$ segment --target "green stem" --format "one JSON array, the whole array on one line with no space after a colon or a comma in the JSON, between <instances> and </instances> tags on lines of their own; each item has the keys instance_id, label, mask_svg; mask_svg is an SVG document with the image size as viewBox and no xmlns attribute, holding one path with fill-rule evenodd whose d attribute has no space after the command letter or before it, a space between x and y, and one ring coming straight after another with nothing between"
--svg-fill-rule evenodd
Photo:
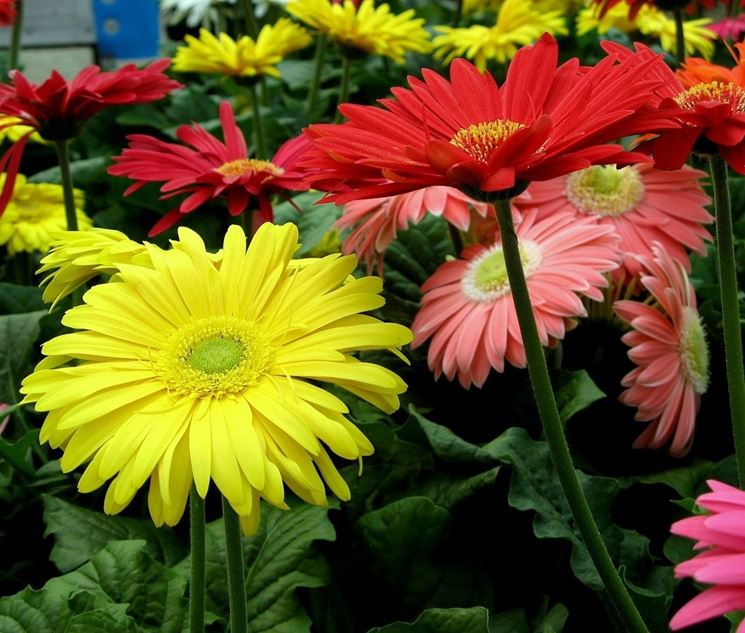
<instances>
[{"instance_id":1,"label":"green stem","mask_svg":"<svg viewBox=\"0 0 745 633\"><path fill-rule=\"evenodd\" d=\"M61 175L62 184L67 225L67 230L72 231L77 231L78 227L74 196L73 183L70 169L69 150L69 139L55 141L55 145L57 152Z\"/></svg>"},{"instance_id":2,"label":"green stem","mask_svg":"<svg viewBox=\"0 0 745 633\"><path fill-rule=\"evenodd\" d=\"M339 91L338 103L334 121L336 123L340 123L343 117L342 113L338 110L338 106L347 101L349 94L349 84L351 61L347 55L341 54L342 64L342 72Z\"/></svg>"},{"instance_id":3,"label":"green stem","mask_svg":"<svg viewBox=\"0 0 745 633\"><path fill-rule=\"evenodd\" d=\"M248 88L251 100L253 112L253 117L254 133L256 145L256 151L255 156L262 160L268 160L272 157L268 156L266 140L261 112L261 104L258 97L255 82L250 82Z\"/></svg>"},{"instance_id":4,"label":"green stem","mask_svg":"<svg viewBox=\"0 0 745 633\"><path fill-rule=\"evenodd\" d=\"M316 41L316 46L314 58L314 72L308 95L307 108L309 116L312 117L316 107L325 55L327 39L324 34L319 34Z\"/></svg>"},{"instance_id":5,"label":"green stem","mask_svg":"<svg viewBox=\"0 0 745 633\"><path fill-rule=\"evenodd\" d=\"M244 16L247 33L251 38L256 39L259 31L258 26L253 7L252 0L239 0L242 12Z\"/></svg>"},{"instance_id":6,"label":"green stem","mask_svg":"<svg viewBox=\"0 0 745 633\"><path fill-rule=\"evenodd\" d=\"M247 612L243 554L241 542L241 531L239 518L225 497L222 499L225 532L228 582L228 590L230 609L230 633L247 633Z\"/></svg>"},{"instance_id":7,"label":"green stem","mask_svg":"<svg viewBox=\"0 0 745 633\"><path fill-rule=\"evenodd\" d=\"M462 19L463 5L463 0L456 0L456 8L454 14L452 23L452 27L457 27Z\"/></svg>"},{"instance_id":8,"label":"green stem","mask_svg":"<svg viewBox=\"0 0 745 633\"><path fill-rule=\"evenodd\" d=\"M738 476L741 487L745 486L745 371L743 365L743 355L740 322L736 268L730 198L728 187L727 165L719 154L710 154L709 160L714 193L717 258L721 299L726 368L729 396L730 412L732 423Z\"/></svg>"},{"instance_id":9,"label":"green stem","mask_svg":"<svg viewBox=\"0 0 745 633\"><path fill-rule=\"evenodd\" d=\"M191 564L189 598L189 633L204 633L205 613L205 503L193 486L190 492L190 544Z\"/></svg>"},{"instance_id":10,"label":"green stem","mask_svg":"<svg viewBox=\"0 0 745 633\"><path fill-rule=\"evenodd\" d=\"M730 17L735 17L739 15L740 11L740 0L730 0L729 13Z\"/></svg>"},{"instance_id":11,"label":"green stem","mask_svg":"<svg viewBox=\"0 0 745 633\"><path fill-rule=\"evenodd\" d=\"M23 16L24 0L16 0L16 18L12 28L11 38L8 61L8 71L18 68L21 48L21 36L23 24Z\"/></svg>"},{"instance_id":12,"label":"green stem","mask_svg":"<svg viewBox=\"0 0 745 633\"><path fill-rule=\"evenodd\" d=\"M509 200L499 200L496 205L498 221L502 239L502 246L507 272L527 359L528 368L536 402L553 463L566 498L577 526L598 572L613 603L632 633L647 633L647 628L620 577L612 561L595 522L575 471L552 389L545 356L539 337L528 290L522 266L517 237L514 230Z\"/></svg>"},{"instance_id":13,"label":"green stem","mask_svg":"<svg viewBox=\"0 0 745 633\"><path fill-rule=\"evenodd\" d=\"M683 9L679 7L673 9L676 31L676 59L679 66L682 65L686 55L685 44L684 22Z\"/></svg>"}]
</instances>

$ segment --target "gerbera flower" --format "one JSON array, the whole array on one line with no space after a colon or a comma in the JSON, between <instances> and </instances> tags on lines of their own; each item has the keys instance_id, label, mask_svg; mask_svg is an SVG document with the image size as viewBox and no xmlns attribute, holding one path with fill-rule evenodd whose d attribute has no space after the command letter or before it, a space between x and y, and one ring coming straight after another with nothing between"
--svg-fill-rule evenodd
<instances>
[{"instance_id":1,"label":"gerbera flower","mask_svg":"<svg viewBox=\"0 0 745 633\"><path fill-rule=\"evenodd\" d=\"M554 35L566 35L568 32L563 13L557 10L549 11L539 11L530 1L520 0L505 0L499 10L494 26L473 25L463 28L454 28L446 26L436 26L435 30L441 33L432 42L435 52L435 58L441 59L448 65L455 57L465 57L473 61L478 69L483 71L490 59L502 64L513 58L519 47L534 43L545 31Z\"/></svg>"},{"instance_id":2,"label":"gerbera flower","mask_svg":"<svg viewBox=\"0 0 745 633\"><path fill-rule=\"evenodd\" d=\"M702 225L712 223L713 218L705 208L711 201L700 184L706 173L687 167L674 171L662 171L645 164L618 168L612 165L591 167L550 181L532 183L526 191L528 198L518 197L513 201L519 209L536 207L540 217L567 211L580 215L586 214L611 227L620 237L619 248L624 255L624 266L631 276L637 274L641 268L637 255L651 256L653 243L659 242L668 254L689 270L690 264L686 248L703 255L706 251L705 241L711 241L711 235Z\"/></svg>"},{"instance_id":3,"label":"gerbera flower","mask_svg":"<svg viewBox=\"0 0 745 633\"><path fill-rule=\"evenodd\" d=\"M681 264L670 256L664 249L657 245L653 247L653 256L641 260L648 274L642 274L641 282L658 304L653 306L643 302L625 300L614 302L614 310L619 317L630 324L633 329L621 338L630 348L628 356L637 366L623 378L622 385L627 388L619 398L623 404L639 408L634 419L650 423L634 443L635 448L659 448L670 442L669 453L677 457L683 456L691 449L700 397L708 388L708 351L703 326L697 310L695 293Z\"/></svg>"},{"instance_id":4,"label":"gerbera flower","mask_svg":"<svg viewBox=\"0 0 745 633\"><path fill-rule=\"evenodd\" d=\"M428 364L438 378L443 374L451 381L457 375L462 387L482 386L492 368L502 373L505 361L517 367L526 367L526 357L507 274L501 241L489 247L478 245L465 248L460 259L443 263L422 287L422 304L412 326L414 333L413 348L429 339ZM599 225L589 218L560 213L538 220L535 208L526 212L517 228L521 258L541 343L546 347L563 338L569 321L587 314L578 294L600 301L604 297L599 289L609 284L603 274L618 267L617 238L610 227Z\"/></svg>"},{"instance_id":5,"label":"gerbera flower","mask_svg":"<svg viewBox=\"0 0 745 633\"><path fill-rule=\"evenodd\" d=\"M624 2L628 10L629 18L633 20L641 9L645 7L655 7L665 11L679 8L681 9L690 4L691 0L590 0L595 6L601 17L612 8Z\"/></svg>"},{"instance_id":6,"label":"gerbera flower","mask_svg":"<svg viewBox=\"0 0 745 633\"><path fill-rule=\"evenodd\" d=\"M469 229L474 215L485 217L489 214L495 218L493 207L484 203L475 201L458 190L450 187L434 186L403 194L389 197L354 201L344 206L343 214L335 226L340 229L352 229L342 246L345 253L353 253L367 265L368 272L372 270L377 260L382 269L382 255L388 246L395 238L398 230L405 230L410 224L418 224L427 213L442 217L459 230L465 231Z\"/></svg>"},{"instance_id":7,"label":"gerbera flower","mask_svg":"<svg viewBox=\"0 0 745 633\"><path fill-rule=\"evenodd\" d=\"M745 492L729 485L715 480L707 480L710 491L701 495L695 500L698 506L707 510L706 514L689 517L676 522L671 527L671 533L695 540L694 549L699 552L695 557L675 566L676 578L690 577L699 582L713 585L691 600L674 615L669 626L674 631L729 613L745 609L745 579L742 562L745 557ZM745 633L745 620L736 628L736 633Z\"/></svg>"},{"instance_id":8,"label":"gerbera flower","mask_svg":"<svg viewBox=\"0 0 745 633\"><path fill-rule=\"evenodd\" d=\"M394 88L395 99L382 99L383 108L346 104L339 107L349 120L342 125L316 124L307 129L318 150L309 154L307 165L318 171L308 178L317 182L316 188L337 192L327 198L340 203L362 198L387 196L433 185L444 185L492 193L520 187L532 180L546 180L595 164L636 162L643 158L607 141L650 128L659 121L640 113L658 80L650 77L661 60L627 56L621 64L612 54L591 68L582 70L574 59L557 68L558 45L550 35L544 35L535 46L522 48L513 59L505 82L499 89L490 73L483 73L465 60L455 60L450 67L450 82L428 69L423 72L424 80L409 78L410 90ZM676 125L665 118L661 125Z\"/></svg>"},{"instance_id":9,"label":"gerbera flower","mask_svg":"<svg viewBox=\"0 0 745 633\"><path fill-rule=\"evenodd\" d=\"M745 32L745 14L741 14L735 17L726 17L712 23L708 28L715 32L721 39L726 40L739 41Z\"/></svg>"},{"instance_id":10,"label":"gerbera flower","mask_svg":"<svg viewBox=\"0 0 745 633\"><path fill-rule=\"evenodd\" d=\"M21 252L47 251L54 240L54 234L66 228L66 220L62 186L56 184L46 183L33 184L28 182L24 176L19 174L16 179L11 199L4 214L0 218L0 245L5 245L10 255ZM91 227L91 221L84 211L84 198L82 190L74 189L74 197L77 219L81 230ZM0 174L0 189L6 177L5 174Z\"/></svg>"},{"instance_id":11,"label":"gerbera flower","mask_svg":"<svg viewBox=\"0 0 745 633\"><path fill-rule=\"evenodd\" d=\"M424 27L424 19L415 17L414 9L410 9L398 14L392 13L388 4L382 4L376 7L374 0L364 0L360 3L356 3L351 0L336 3L332 0L292 0L287 6L287 11L308 26L326 35L341 46L365 51L374 54L388 57L401 64L404 60L404 54L409 51L427 53L431 50L428 33Z\"/></svg>"},{"instance_id":12,"label":"gerbera flower","mask_svg":"<svg viewBox=\"0 0 745 633\"><path fill-rule=\"evenodd\" d=\"M153 62L144 69L137 69L132 63L112 72L101 72L97 66L89 66L80 71L72 80L67 81L56 71L52 71L51 76L39 85L31 84L19 70L10 71L11 85L0 84L0 116L15 117L30 128L29 132L18 140L0 159L0 170L8 173L0 198L0 215L4 210L10 197L25 145L33 129L46 141L66 140L77 136L85 122L99 111L115 105L148 103L161 98L182 85L163 74L171 60L164 59Z\"/></svg>"},{"instance_id":13,"label":"gerbera flower","mask_svg":"<svg viewBox=\"0 0 745 633\"><path fill-rule=\"evenodd\" d=\"M94 228L87 230L63 231L56 234L50 246L50 252L40 260L42 265L37 274L45 276L40 284L45 288L41 299L53 305L91 279L101 274L112 275L119 272L121 266L131 264L152 265L147 250L142 244L132 241L123 233L109 229Z\"/></svg>"},{"instance_id":14,"label":"gerbera flower","mask_svg":"<svg viewBox=\"0 0 745 633\"><path fill-rule=\"evenodd\" d=\"M161 191L164 199L183 194L189 194L177 207L166 214L149 232L152 237L174 225L183 215L194 211L210 199L218 197L226 198L229 213L234 216L240 215L253 204L259 209L259 222L272 220L271 194L285 190L305 190L309 187L303 182L304 172L296 165L310 145L303 136L292 139L281 146L271 161L248 157L248 150L244 136L236 124L232 108L228 102L221 102L219 112L225 142L221 142L198 124L184 125L178 128L177 135L183 144L165 142L150 136L137 134L128 136L130 143L122 154L113 158L116 163L108 169L108 173L137 181L124 192L128 195L150 182L164 182Z\"/></svg>"},{"instance_id":15,"label":"gerbera flower","mask_svg":"<svg viewBox=\"0 0 745 633\"><path fill-rule=\"evenodd\" d=\"M247 247L242 228L232 225L225 236L221 265L217 269L197 233L180 228L181 248L165 251L147 246L154 267L126 266L117 274L117 282L98 285L84 295L85 304L67 311L62 322L77 331L54 338L41 348L47 357L23 383L24 403L34 402L38 411L49 411L39 439L65 449L59 465L67 472L91 460L77 486L83 492L95 490L111 479L103 509L108 513L120 512L149 478L149 510L156 525L178 523L193 482L200 497L206 496L211 480L241 517L245 532L257 529L260 497L285 508L283 482L307 503L326 504L325 484L340 498L349 499L349 490L329 456L329 451L352 461L372 453L374 447L345 416L347 406L315 381L337 384L389 413L396 409L405 385L397 375L383 367L356 359L351 353L364 349L398 349L412 338L407 328L360 314L383 305L378 278L348 279L356 264L355 258L334 255L293 267L288 264L298 246L296 226L264 224Z\"/></svg>"},{"instance_id":16,"label":"gerbera flower","mask_svg":"<svg viewBox=\"0 0 745 633\"><path fill-rule=\"evenodd\" d=\"M281 18L275 25L264 25L255 40L245 34L236 41L225 33L221 33L216 37L206 29L200 29L199 39L187 34L185 38L186 46L179 47L173 59L174 70L182 72L198 72L250 78L266 75L279 78L280 74L276 66L289 54L310 44L312 38L305 29L286 18Z\"/></svg>"},{"instance_id":17,"label":"gerbera flower","mask_svg":"<svg viewBox=\"0 0 745 633\"><path fill-rule=\"evenodd\" d=\"M44 143L44 141L34 129L33 127L24 124L20 118L0 115L0 141L8 140L12 143L19 141L22 137L28 136L29 140L40 143Z\"/></svg>"},{"instance_id":18,"label":"gerbera flower","mask_svg":"<svg viewBox=\"0 0 745 633\"><path fill-rule=\"evenodd\" d=\"M658 167L664 169L677 169L682 167L696 146L706 154L716 150L736 172L745 175L745 88L734 81L708 80L687 87L680 79L689 77L693 67L688 62L685 75L677 76L664 65L655 67L661 82L657 91L660 98L659 107L671 120L678 123L679 127L660 131L657 137L645 143L645 150L652 154ZM655 54L642 44L637 44L635 53L616 43L605 41L603 47L623 57L643 56L650 60ZM699 62L695 72L700 73L705 63ZM723 67L712 66L718 74Z\"/></svg>"},{"instance_id":19,"label":"gerbera flower","mask_svg":"<svg viewBox=\"0 0 745 633\"><path fill-rule=\"evenodd\" d=\"M169 23L174 24L185 20L188 27L194 28L205 22L208 18L215 2L212 0L161 0L161 8L169 17ZM236 0L222 0L234 5Z\"/></svg>"},{"instance_id":20,"label":"gerbera flower","mask_svg":"<svg viewBox=\"0 0 745 633\"><path fill-rule=\"evenodd\" d=\"M0 0L0 26L10 26L15 22L17 14L16 9L16 0Z\"/></svg>"}]
</instances>

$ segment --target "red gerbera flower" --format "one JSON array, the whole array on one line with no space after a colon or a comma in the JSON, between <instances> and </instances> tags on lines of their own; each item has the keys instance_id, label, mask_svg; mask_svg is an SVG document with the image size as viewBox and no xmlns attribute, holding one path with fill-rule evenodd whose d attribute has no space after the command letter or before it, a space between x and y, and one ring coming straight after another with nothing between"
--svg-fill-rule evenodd
<instances>
[{"instance_id":1,"label":"red gerbera flower","mask_svg":"<svg viewBox=\"0 0 745 633\"><path fill-rule=\"evenodd\" d=\"M11 26L15 21L17 13L15 6L16 0L0 0L0 26Z\"/></svg>"},{"instance_id":2,"label":"red gerbera flower","mask_svg":"<svg viewBox=\"0 0 745 633\"><path fill-rule=\"evenodd\" d=\"M687 59L684 70L678 77L664 65L655 68L662 80L658 93L661 98L659 108L678 124L677 128L662 130L659 135L643 145L644 149L653 155L656 166L662 169L680 169L694 149L706 153L718 152L737 173L745 174L745 88L740 65L730 71L724 67L712 65L701 60ZM607 41L603 43L604 48L621 56L630 58L642 55L650 59L656 55L642 44L636 44L635 54L619 44Z\"/></svg>"},{"instance_id":3,"label":"red gerbera flower","mask_svg":"<svg viewBox=\"0 0 745 633\"><path fill-rule=\"evenodd\" d=\"M0 197L0 214L4 211L11 194L23 151L28 137L33 131L37 131L45 140L56 141L74 138L88 119L98 112L111 106L123 104L137 104L155 101L181 86L179 82L169 79L163 72L168 66L171 60L164 59L153 62L142 70L131 64L112 72L103 72L96 66L88 66L68 82L56 71L52 71L51 76L39 85L31 84L20 71L14 70L10 73L11 85L0 84L0 114L20 119L22 124L30 127L29 133L14 144L0 160L0 170L9 172ZM7 125L18 124L15 120Z\"/></svg>"},{"instance_id":4,"label":"red gerbera flower","mask_svg":"<svg viewBox=\"0 0 745 633\"><path fill-rule=\"evenodd\" d=\"M306 190L309 186L302 181L306 173L296 165L311 145L303 135L290 140L281 146L271 161L249 158L245 138L236 124L231 105L225 101L220 104L219 111L225 142L219 140L197 124L179 126L177 137L186 145L166 142L147 135L131 135L127 137L130 142L129 147L113 159L117 164L108 169L108 173L137 181L124 192L129 195L149 182L164 182L161 191L164 199L183 194L189 194L179 205L161 218L149 232L151 237L173 226L182 216L195 210L211 198L226 197L229 214L236 216L244 212L253 198L257 199L259 212L258 223L272 220L270 194L284 190Z\"/></svg>"},{"instance_id":5,"label":"red gerbera flower","mask_svg":"<svg viewBox=\"0 0 745 633\"><path fill-rule=\"evenodd\" d=\"M308 177L324 190L337 191L328 198L340 203L356 199L391 195L434 185L445 185L488 192L506 191L532 180L545 180L595 164L614 163L626 164L646 160L607 141L656 127L662 117L644 105L658 83L656 66L665 66L660 59L628 55L619 64L619 55L609 55L594 67L584 69L575 58L557 68L558 45L547 33L533 46L521 49L512 62L505 83L499 88L490 73L482 73L462 58L451 63L450 82L431 70L423 71L424 80L409 78L410 89L394 88L395 99L380 100L384 108L347 104L339 107L349 120L342 125L318 124L307 129L317 148L306 163L318 172ZM664 126L676 125L665 118Z\"/></svg>"}]
</instances>

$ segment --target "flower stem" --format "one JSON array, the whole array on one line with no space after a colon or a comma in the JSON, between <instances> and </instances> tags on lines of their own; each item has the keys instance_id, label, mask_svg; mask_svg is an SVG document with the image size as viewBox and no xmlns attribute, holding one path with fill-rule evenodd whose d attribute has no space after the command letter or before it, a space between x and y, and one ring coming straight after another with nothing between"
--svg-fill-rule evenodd
<instances>
[{"instance_id":1,"label":"flower stem","mask_svg":"<svg viewBox=\"0 0 745 633\"><path fill-rule=\"evenodd\" d=\"M614 605L622 617L629 631L636 633L647 633L647 628L620 577L612 561L595 522L575 471L554 396L543 349L539 338L530 298L522 266L517 237L514 230L509 200L499 200L496 205L498 221L502 239L502 246L510 285L527 359L528 368L536 402L553 463L566 499L570 507L574 519L595 566Z\"/></svg>"},{"instance_id":2,"label":"flower stem","mask_svg":"<svg viewBox=\"0 0 745 633\"><path fill-rule=\"evenodd\" d=\"M258 34L258 24L254 12L252 0L239 0L244 17L246 26L247 34L255 40Z\"/></svg>"},{"instance_id":3,"label":"flower stem","mask_svg":"<svg viewBox=\"0 0 745 633\"><path fill-rule=\"evenodd\" d=\"M230 633L247 633L247 613L245 583L243 561L243 554L241 542L241 531L239 518L225 497L222 498L226 545L229 602L230 606Z\"/></svg>"},{"instance_id":4,"label":"flower stem","mask_svg":"<svg viewBox=\"0 0 745 633\"><path fill-rule=\"evenodd\" d=\"M338 105L346 102L349 94L349 82L351 62L347 55L342 54L342 73L339 92ZM337 110L334 118L335 123L340 123L343 117L337 106Z\"/></svg>"},{"instance_id":5,"label":"flower stem","mask_svg":"<svg viewBox=\"0 0 745 633\"><path fill-rule=\"evenodd\" d=\"M686 55L685 44L684 22L683 9L679 7L673 9L675 25L676 41L676 59L679 66L682 65Z\"/></svg>"},{"instance_id":6,"label":"flower stem","mask_svg":"<svg viewBox=\"0 0 745 633\"><path fill-rule=\"evenodd\" d=\"M55 146L57 153L61 176L61 182L63 189L63 194L66 217L67 230L72 231L77 231L78 227L74 196L73 183L70 169L69 150L69 139L55 141Z\"/></svg>"},{"instance_id":7,"label":"flower stem","mask_svg":"<svg viewBox=\"0 0 745 633\"><path fill-rule=\"evenodd\" d=\"M319 34L316 41L316 46L314 60L314 72L308 95L307 106L308 114L312 117L316 107L325 55L325 51L327 40L326 35Z\"/></svg>"},{"instance_id":8,"label":"flower stem","mask_svg":"<svg viewBox=\"0 0 745 633\"><path fill-rule=\"evenodd\" d=\"M729 15L731 17L735 17L739 15L740 11L740 0L730 0Z\"/></svg>"},{"instance_id":9,"label":"flower stem","mask_svg":"<svg viewBox=\"0 0 745 633\"><path fill-rule=\"evenodd\" d=\"M728 187L727 165L719 154L709 154L709 161L714 193L717 258L721 298L726 370L738 476L740 487L745 486L745 375L740 324L737 281L730 197Z\"/></svg>"},{"instance_id":10,"label":"flower stem","mask_svg":"<svg viewBox=\"0 0 745 633\"><path fill-rule=\"evenodd\" d=\"M12 28L11 39L8 60L8 71L18 68L21 46L21 36L23 24L23 10L24 0L17 0L15 5L16 11L16 18Z\"/></svg>"},{"instance_id":11,"label":"flower stem","mask_svg":"<svg viewBox=\"0 0 745 633\"><path fill-rule=\"evenodd\" d=\"M452 27L457 27L461 21L463 9L463 0L456 0L456 8L453 16Z\"/></svg>"},{"instance_id":12,"label":"flower stem","mask_svg":"<svg viewBox=\"0 0 745 633\"><path fill-rule=\"evenodd\" d=\"M190 539L191 561L189 599L189 633L204 633L205 609L205 503L193 486L190 492Z\"/></svg>"},{"instance_id":13,"label":"flower stem","mask_svg":"<svg viewBox=\"0 0 745 633\"><path fill-rule=\"evenodd\" d=\"M268 160L272 157L268 156L266 140L261 112L261 104L258 97L255 83L251 82L248 87L253 109L253 119L254 133L256 145L256 155L259 159Z\"/></svg>"}]
</instances>

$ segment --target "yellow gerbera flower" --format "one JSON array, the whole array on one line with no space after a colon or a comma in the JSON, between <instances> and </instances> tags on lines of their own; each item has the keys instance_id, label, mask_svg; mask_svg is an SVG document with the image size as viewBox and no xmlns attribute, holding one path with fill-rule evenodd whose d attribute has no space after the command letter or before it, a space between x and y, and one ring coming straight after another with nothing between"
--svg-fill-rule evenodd
<instances>
[{"instance_id":1,"label":"yellow gerbera flower","mask_svg":"<svg viewBox=\"0 0 745 633\"><path fill-rule=\"evenodd\" d=\"M0 216L0 245L5 245L10 255L21 252L47 251L54 240L53 234L67 227L62 187L56 184L44 183L35 184L29 183L23 175L18 174L14 186L12 197L3 215ZM91 227L91 219L83 212L84 198L82 190L74 189L77 220L82 229ZM0 190L7 176L0 173Z\"/></svg>"},{"instance_id":2,"label":"yellow gerbera flower","mask_svg":"<svg viewBox=\"0 0 745 633\"><path fill-rule=\"evenodd\" d=\"M40 143L46 143L39 134L30 126L22 124L20 118L16 117L0 115L0 142L7 140L14 143L30 132L30 140Z\"/></svg>"},{"instance_id":3,"label":"yellow gerbera flower","mask_svg":"<svg viewBox=\"0 0 745 633\"><path fill-rule=\"evenodd\" d=\"M533 0L534 8L540 11L550 11L557 10L566 13L573 12L582 4L582 0ZM485 11L498 12L500 8L507 0L463 0L463 13L467 14L479 11Z\"/></svg>"},{"instance_id":4,"label":"yellow gerbera flower","mask_svg":"<svg viewBox=\"0 0 745 633\"><path fill-rule=\"evenodd\" d=\"M479 70L485 70L488 60L495 60L499 63L505 63L513 57L519 48L534 43L545 31L555 35L566 35L568 31L561 11L538 11L529 0L505 0L501 6L494 26L488 27L481 25L459 28L444 26L435 27L441 34L434 39L435 57L448 63L457 57L465 57L473 61Z\"/></svg>"},{"instance_id":5,"label":"yellow gerbera flower","mask_svg":"<svg viewBox=\"0 0 745 633\"><path fill-rule=\"evenodd\" d=\"M641 8L634 21L628 20L628 5L618 4L611 8L602 19L598 18L596 7L586 7L579 12L576 19L577 33L581 36L595 29L601 34L607 33L612 27L626 33L639 32L646 36L659 39L661 47L667 52L674 53L676 48L676 22L664 12L654 7L646 5ZM690 55L698 53L709 59L714 51L714 41L718 36L705 26L713 21L708 18L688 20L684 21L684 34L686 53Z\"/></svg>"},{"instance_id":6,"label":"yellow gerbera flower","mask_svg":"<svg viewBox=\"0 0 745 633\"><path fill-rule=\"evenodd\" d=\"M403 62L406 51L429 53L431 49L428 32L423 28L424 20L420 18L414 18L415 13L412 8L400 14L392 13L388 4L382 4L376 7L373 0L363 0L358 9L352 0L344 0L343 4L336 4L328 0L292 0L287 7L288 11L307 25L323 33L342 46L359 49L370 53L389 57L395 61Z\"/></svg>"},{"instance_id":7,"label":"yellow gerbera flower","mask_svg":"<svg viewBox=\"0 0 745 633\"><path fill-rule=\"evenodd\" d=\"M372 276L346 281L356 264L355 257L335 254L297 266L289 264L299 242L296 226L263 224L247 249L245 235L237 225L229 227L218 267L196 232L179 228L180 247L164 250L146 244L150 265L123 264L112 282L95 286L84 295L84 304L67 311L62 323L78 331L56 337L41 348L46 357L23 382L24 401L48 413L39 440L65 449L59 464L66 473L91 459L78 485L81 492L93 491L112 478L103 505L107 514L120 512L149 478L149 507L154 523L174 525L181 519L192 482L200 496L206 496L211 479L238 514L246 533L257 529L260 498L285 508L283 482L307 503L326 504L325 484L341 499L349 499L349 490L329 456L329 451L352 461L373 453L373 446L346 417L346 405L316 382L334 383L389 413L397 408L406 384L392 371L352 356L356 350L397 349L411 340L410 329L360 314L383 305L381 280Z\"/></svg>"},{"instance_id":8,"label":"yellow gerbera flower","mask_svg":"<svg viewBox=\"0 0 745 633\"><path fill-rule=\"evenodd\" d=\"M236 41L225 33L221 33L216 37L206 29L200 29L199 39L188 34L185 38L186 46L179 47L173 59L175 71L209 73L245 77L252 77L266 75L279 78L280 74L276 66L287 55L308 45L311 41L310 35L305 29L286 18L282 18L273 25L265 25L259 33L255 42L250 36L242 36Z\"/></svg>"},{"instance_id":9,"label":"yellow gerbera flower","mask_svg":"<svg viewBox=\"0 0 745 633\"><path fill-rule=\"evenodd\" d=\"M91 279L100 274L112 275L119 271L120 265L134 263L142 265L151 265L147 249L142 244L132 241L123 233L109 229L93 228L88 230L62 231L54 234L49 253L41 261L42 265L37 274L46 274L41 283L44 288L42 300L53 305Z\"/></svg>"}]
</instances>

